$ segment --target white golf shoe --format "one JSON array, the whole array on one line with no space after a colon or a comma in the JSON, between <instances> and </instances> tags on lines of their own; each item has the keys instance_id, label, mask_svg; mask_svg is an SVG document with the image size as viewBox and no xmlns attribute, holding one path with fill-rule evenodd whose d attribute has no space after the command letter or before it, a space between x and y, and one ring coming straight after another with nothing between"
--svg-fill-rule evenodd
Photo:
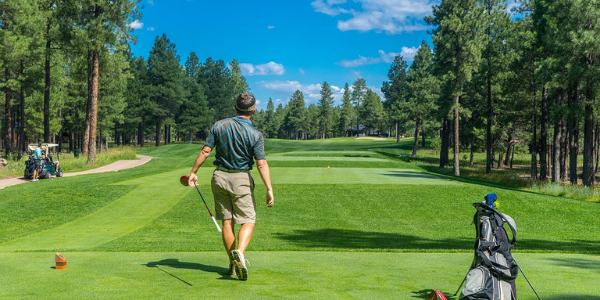
<instances>
[{"instance_id":1,"label":"white golf shoe","mask_svg":"<svg viewBox=\"0 0 600 300\"><path fill-rule=\"evenodd\" d=\"M248 276L248 270L246 265L246 261L243 253L239 250L234 250L232 251L231 252L231 257L233 258L233 262L235 266L236 272L235 272L240 281L246 281Z\"/></svg>"}]
</instances>

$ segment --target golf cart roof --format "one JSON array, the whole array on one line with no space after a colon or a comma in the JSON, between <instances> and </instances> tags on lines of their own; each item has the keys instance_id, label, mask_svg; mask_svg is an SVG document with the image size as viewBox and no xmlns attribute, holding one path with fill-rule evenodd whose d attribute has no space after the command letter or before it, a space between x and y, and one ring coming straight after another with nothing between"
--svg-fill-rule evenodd
<instances>
[{"instance_id":1,"label":"golf cart roof","mask_svg":"<svg viewBox=\"0 0 600 300\"><path fill-rule=\"evenodd\" d=\"M42 143L41 148L47 151L49 149L51 149L59 146L58 144L44 143ZM35 144L33 145L28 145L28 149L31 151L34 151L37 147L37 145Z\"/></svg>"}]
</instances>

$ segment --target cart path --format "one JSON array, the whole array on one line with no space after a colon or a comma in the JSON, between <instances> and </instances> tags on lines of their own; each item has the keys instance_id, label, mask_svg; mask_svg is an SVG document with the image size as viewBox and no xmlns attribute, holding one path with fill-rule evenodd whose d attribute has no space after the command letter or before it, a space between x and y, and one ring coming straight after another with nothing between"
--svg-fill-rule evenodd
<instances>
[{"instance_id":1,"label":"cart path","mask_svg":"<svg viewBox=\"0 0 600 300\"><path fill-rule=\"evenodd\" d=\"M63 177L67 177L81 175L97 173L110 172L114 172L139 166L145 164L153 158L151 156L136 154L137 160L120 160L111 164L101 167L94 169L79 172L63 173ZM32 181L22 177L20 178L13 178L0 180L0 189L11 186Z\"/></svg>"}]
</instances>

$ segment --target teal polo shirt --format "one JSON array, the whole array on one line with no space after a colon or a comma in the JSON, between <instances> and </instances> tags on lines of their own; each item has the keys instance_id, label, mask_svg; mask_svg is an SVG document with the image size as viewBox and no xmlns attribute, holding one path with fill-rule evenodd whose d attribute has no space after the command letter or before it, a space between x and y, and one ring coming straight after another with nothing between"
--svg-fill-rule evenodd
<instances>
[{"instance_id":1,"label":"teal polo shirt","mask_svg":"<svg viewBox=\"0 0 600 300\"><path fill-rule=\"evenodd\" d=\"M250 120L240 116L235 117L223 119L216 122L212 127L204 145L215 150L215 160L213 164L218 167L221 167L232 170L251 170L255 160L265 159L264 146L264 139L262 133L257 130L253 125Z\"/></svg>"}]
</instances>

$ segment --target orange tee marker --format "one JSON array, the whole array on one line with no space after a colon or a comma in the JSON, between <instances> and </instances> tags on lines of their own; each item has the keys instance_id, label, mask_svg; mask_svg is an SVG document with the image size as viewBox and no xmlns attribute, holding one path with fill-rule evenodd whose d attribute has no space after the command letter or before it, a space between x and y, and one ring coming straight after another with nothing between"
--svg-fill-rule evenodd
<instances>
[{"instance_id":1,"label":"orange tee marker","mask_svg":"<svg viewBox=\"0 0 600 300\"><path fill-rule=\"evenodd\" d=\"M66 269L67 260L64 256L57 252L55 255L55 263L56 261L55 269Z\"/></svg>"}]
</instances>

